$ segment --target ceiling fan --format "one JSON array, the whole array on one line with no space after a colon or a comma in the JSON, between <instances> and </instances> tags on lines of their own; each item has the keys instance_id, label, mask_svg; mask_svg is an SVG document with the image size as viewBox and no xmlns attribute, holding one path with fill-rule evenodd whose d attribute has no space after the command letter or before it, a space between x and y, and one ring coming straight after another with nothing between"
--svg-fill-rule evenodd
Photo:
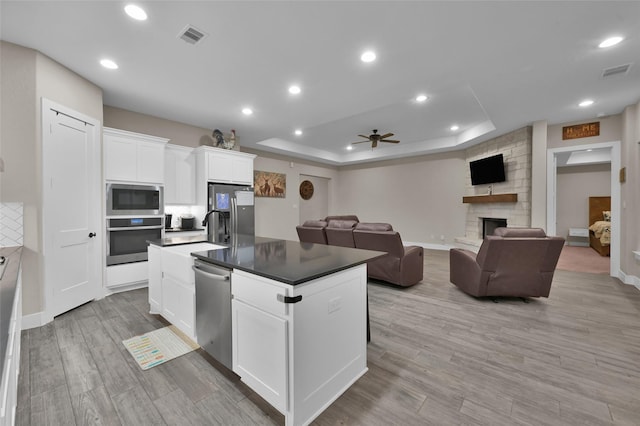
<instances>
[{"instance_id":1,"label":"ceiling fan","mask_svg":"<svg viewBox=\"0 0 640 426\"><path fill-rule=\"evenodd\" d=\"M399 140L390 140L385 138L391 137L395 134L389 133L382 135L377 134L377 129L373 129L372 134L368 136L362 135L357 135L368 140L363 141L355 142L351 144L356 144L368 142L371 142L371 147L376 149L378 142L395 143L399 143Z\"/></svg>"}]
</instances>

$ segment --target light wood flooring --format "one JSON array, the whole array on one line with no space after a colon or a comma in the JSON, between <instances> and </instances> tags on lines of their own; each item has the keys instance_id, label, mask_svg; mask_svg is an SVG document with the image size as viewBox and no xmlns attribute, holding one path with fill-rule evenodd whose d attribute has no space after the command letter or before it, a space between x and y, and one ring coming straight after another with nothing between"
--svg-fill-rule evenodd
<instances>
[{"instance_id":1,"label":"light wood flooring","mask_svg":"<svg viewBox=\"0 0 640 426\"><path fill-rule=\"evenodd\" d=\"M313 422L320 425L640 425L640 290L607 276L557 270L549 299L531 299L527 305L518 299L480 300L467 296L449 282L448 252L425 251L424 282L406 289L370 282L369 287L372 342L368 345L368 372ZM52 324L23 332L18 414L18 425L82 425L86 424L131 425L156 424L195 425L259 425L284 424L284 419L230 373L223 374L206 355L196 351L144 372L139 369L120 341L166 325L156 316L149 315L146 289L113 295L85 305L56 318Z\"/></svg>"}]
</instances>

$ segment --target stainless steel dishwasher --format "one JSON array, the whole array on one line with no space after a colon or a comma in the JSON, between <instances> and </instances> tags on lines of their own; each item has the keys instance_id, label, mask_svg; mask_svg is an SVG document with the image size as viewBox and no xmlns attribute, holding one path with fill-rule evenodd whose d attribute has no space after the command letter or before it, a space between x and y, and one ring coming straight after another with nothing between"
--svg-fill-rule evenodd
<instances>
[{"instance_id":1,"label":"stainless steel dishwasher","mask_svg":"<svg viewBox=\"0 0 640 426\"><path fill-rule=\"evenodd\" d=\"M208 353L228 368L232 370L232 325L231 302L231 270L204 262L197 259L194 262L195 279L196 333L198 344Z\"/></svg>"}]
</instances>

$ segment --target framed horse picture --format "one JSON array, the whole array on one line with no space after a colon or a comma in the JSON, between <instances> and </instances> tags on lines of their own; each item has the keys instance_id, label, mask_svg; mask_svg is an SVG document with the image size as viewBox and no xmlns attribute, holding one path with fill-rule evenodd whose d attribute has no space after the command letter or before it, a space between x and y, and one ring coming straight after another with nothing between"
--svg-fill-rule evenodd
<instances>
[{"instance_id":1,"label":"framed horse picture","mask_svg":"<svg viewBox=\"0 0 640 426\"><path fill-rule=\"evenodd\" d=\"M254 170L254 195L257 197L286 198L286 174Z\"/></svg>"}]
</instances>

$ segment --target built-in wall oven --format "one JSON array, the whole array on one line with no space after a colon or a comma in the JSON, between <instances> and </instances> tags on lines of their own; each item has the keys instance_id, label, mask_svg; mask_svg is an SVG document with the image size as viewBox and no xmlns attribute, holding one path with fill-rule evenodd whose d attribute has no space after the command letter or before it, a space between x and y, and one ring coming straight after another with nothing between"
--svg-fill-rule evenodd
<instances>
[{"instance_id":1,"label":"built-in wall oven","mask_svg":"<svg viewBox=\"0 0 640 426\"><path fill-rule=\"evenodd\" d=\"M106 227L107 231L107 251L106 262L107 266L146 261L148 260L147 241L161 239L163 235L163 217L136 217L134 218L108 218Z\"/></svg>"},{"instance_id":2,"label":"built-in wall oven","mask_svg":"<svg viewBox=\"0 0 640 426\"><path fill-rule=\"evenodd\" d=\"M135 215L137 216L148 215L160 216L164 214L163 186L158 185L139 185L112 183L107 183L106 188L106 213L107 217L124 215L128 216Z\"/></svg>"}]
</instances>

